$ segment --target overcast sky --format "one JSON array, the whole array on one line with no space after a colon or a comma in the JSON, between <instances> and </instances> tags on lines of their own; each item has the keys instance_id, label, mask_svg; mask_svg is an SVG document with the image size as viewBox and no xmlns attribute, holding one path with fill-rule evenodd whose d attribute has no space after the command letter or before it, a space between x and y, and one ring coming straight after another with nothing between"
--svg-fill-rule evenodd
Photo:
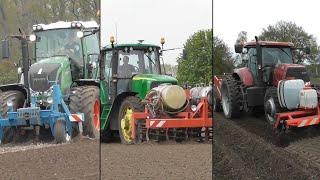
<instances>
[{"instance_id":1,"label":"overcast sky","mask_svg":"<svg viewBox=\"0 0 320 180\"><path fill-rule=\"evenodd\" d=\"M212 0L101 0L101 41L102 47L109 43L109 37L116 34L116 23L117 25L117 35L118 43L133 42L138 42L137 40L143 39L146 42L160 45L160 38L165 36L166 42L163 48L171 48L182 47L186 40L194 33L203 29L210 29L212 26ZM182 50L164 52L164 62L172 64L176 64L176 60L182 51Z\"/></svg>"},{"instance_id":2,"label":"overcast sky","mask_svg":"<svg viewBox=\"0 0 320 180\"><path fill-rule=\"evenodd\" d=\"M255 35L259 35L262 31L262 28L266 27L270 24L274 24L278 21L282 20L295 22L298 26L302 26L306 32L313 35L317 39L317 43L320 44L320 30L319 1L315 0L309 0L305 1L299 0L266 0L262 1L252 0L243 0L239 1L231 0L214 0L213 9L213 17L214 35L219 37L227 43L234 53L234 44L240 31L247 31L248 41L253 40Z\"/></svg>"}]
</instances>

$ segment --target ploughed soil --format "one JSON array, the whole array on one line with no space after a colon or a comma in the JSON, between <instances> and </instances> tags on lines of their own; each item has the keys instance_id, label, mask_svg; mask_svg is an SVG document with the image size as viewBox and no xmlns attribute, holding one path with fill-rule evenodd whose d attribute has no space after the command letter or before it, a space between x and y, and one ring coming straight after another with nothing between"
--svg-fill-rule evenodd
<instances>
[{"instance_id":1,"label":"ploughed soil","mask_svg":"<svg viewBox=\"0 0 320 180\"><path fill-rule=\"evenodd\" d=\"M111 180L115 179L119 180L124 179L130 179L134 180L139 179L173 179L177 180L182 179L191 179L212 180L212 142L201 143L189 141L182 143L170 142L158 143L155 142L137 145L124 145L118 142L112 143L101 143L101 178Z\"/></svg>"},{"instance_id":2,"label":"ploughed soil","mask_svg":"<svg viewBox=\"0 0 320 180\"><path fill-rule=\"evenodd\" d=\"M320 179L320 132L319 128L312 127L308 128L289 131L281 137L277 136L267 123L264 120L264 116L247 116L237 119L229 120L224 118L222 113L214 113L214 119L213 142L213 179Z\"/></svg>"},{"instance_id":3,"label":"ploughed soil","mask_svg":"<svg viewBox=\"0 0 320 180\"><path fill-rule=\"evenodd\" d=\"M76 138L69 142L61 144L55 144L52 142L41 141L36 143L31 140L27 142L5 144L0 146L0 179L44 179L90 179L94 180L99 179L99 141L86 138L78 139Z\"/></svg>"}]
</instances>

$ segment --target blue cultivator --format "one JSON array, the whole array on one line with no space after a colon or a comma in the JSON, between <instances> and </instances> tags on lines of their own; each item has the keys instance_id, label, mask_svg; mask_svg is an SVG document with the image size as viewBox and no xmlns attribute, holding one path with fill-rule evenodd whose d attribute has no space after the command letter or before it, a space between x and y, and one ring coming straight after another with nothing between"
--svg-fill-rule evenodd
<instances>
[{"instance_id":1,"label":"blue cultivator","mask_svg":"<svg viewBox=\"0 0 320 180\"><path fill-rule=\"evenodd\" d=\"M66 104L63 99L61 91L59 85L55 83L51 88L51 100L47 100L50 104L47 109L40 109L37 103L37 95L31 95L31 100L30 107L18 108L15 112L13 106L13 102L9 101L7 102L8 110L7 114L7 118L0 117L0 143L3 138L4 134L4 129L8 127L34 127L38 136L39 134L39 127L49 126L54 137L56 142L59 143L64 142L72 137L72 125L74 121L78 123L80 133L82 133L82 123L84 120L84 113L71 114ZM38 127L38 132L36 131Z\"/></svg>"}]
</instances>

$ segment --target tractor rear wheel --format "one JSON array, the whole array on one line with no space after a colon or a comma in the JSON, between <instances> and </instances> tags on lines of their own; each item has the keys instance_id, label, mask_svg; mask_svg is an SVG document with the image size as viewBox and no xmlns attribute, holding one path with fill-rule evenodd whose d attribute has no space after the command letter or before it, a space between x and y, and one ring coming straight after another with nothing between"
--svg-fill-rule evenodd
<instances>
[{"instance_id":1,"label":"tractor rear wheel","mask_svg":"<svg viewBox=\"0 0 320 180\"><path fill-rule=\"evenodd\" d=\"M76 87L71 90L75 92L73 94L70 98L70 103L69 105L71 113L78 113L76 112L84 113L83 131L84 135L87 135L92 138L99 139L100 137L100 103L99 88L95 86L79 86L81 87Z\"/></svg>"},{"instance_id":2,"label":"tractor rear wheel","mask_svg":"<svg viewBox=\"0 0 320 180\"><path fill-rule=\"evenodd\" d=\"M237 81L231 76L227 76L223 79L221 87L221 98L222 107L225 117L229 119L239 117L240 115L240 101L241 97L240 90L237 85Z\"/></svg>"},{"instance_id":3,"label":"tractor rear wheel","mask_svg":"<svg viewBox=\"0 0 320 180\"><path fill-rule=\"evenodd\" d=\"M132 113L135 112L142 112L144 106L143 106L138 98L134 96L128 96L130 97L126 97L121 104L119 111L118 119L119 123L119 133L121 141L124 144L132 144L137 140L131 137L132 130L131 121L133 120L132 117Z\"/></svg>"},{"instance_id":4,"label":"tractor rear wheel","mask_svg":"<svg viewBox=\"0 0 320 180\"><path fill-rule=\"evenodd\" d=\"M213 111L216 112L221 112L222 108L221 104L221 100L216 97L216 93L214 93L213 96L213 103L212 101Z\"/></svg>"},{"instance_id":5,"label":"tractor rear wheel","mask_svg":"<svg viewBox=\"0 0 320 180\"><path fill-rule=\"evenodd\" d=\"M13 90L8 90L10 91L1 92L0 95L0 110L2 118L6 118L7 116L8 109L7 102L11 101L12 102L13 110L15 111L19 108L23 107L23 105L25 101L25 96L22 92ZM15 134L15 129L12 127L7 127L3 129L3 136L1 140L2 143L7 143L12 142Z\"/></svg>"},{"instance_id":6,"label":"tractor rear wheel","mask_svg":"<svg viewBox=\"0 0 320 180\"><path fill-rule=\"evenodd\" d=\"M59 120L59 119L55 122L54 127L54 134L55 142L58 144L66 142L66 130L65 121L63 120Z\"/></svg>"}]
</instances>

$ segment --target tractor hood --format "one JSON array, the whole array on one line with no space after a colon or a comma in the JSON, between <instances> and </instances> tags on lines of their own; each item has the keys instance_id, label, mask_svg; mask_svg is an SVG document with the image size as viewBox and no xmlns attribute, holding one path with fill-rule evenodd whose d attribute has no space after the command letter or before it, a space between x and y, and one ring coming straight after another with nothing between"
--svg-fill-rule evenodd
<instances>
[{"instance_id":1,"label":"tractor hood","mask_svg":"<svg viewBox=\"0 0 320 180\"><path fill-rule=\"evenodd\" d=\"M132 79L132 91L138 93L140 98L143 99L149 90L163 83L167 83L176 84L178 83L177 79L176 79L173 77L165 75L149 74L137 74L139 75L135 75Z\"/></svg>"},{"instance_id":2,"label":"tractor hood","mask_svg":"<svg viewBox=\"0 0 320 180\"><path fill-rule=\"evenodd\" d=\"M61 85L61 89L64 93L66 89L70 87L72 81L71 77L70 64L69 58L66 56L57 56L55 57L51 57L43 59L31 65L29 71L29 81L30 87L33 91L42 92L43 92L49 89L53 84L49 84L48 80L49 81L56 82Z\"/></svg>"},{"instance_id":3,"label":"tractor hood","mask_svg":"<svg viewBox=\"0 0 320 180\"><path fill-rule=\"evenodd\" d=\"M310 79L306 69L305 66L297 64L289 64L283 63L281 64L277 64L275 68L274 67L273 79L273 83L276 87L277 86L279 81L281 80L288 79L302 79L305 83L310 82Z\"/></svg>"}]
</instances>

